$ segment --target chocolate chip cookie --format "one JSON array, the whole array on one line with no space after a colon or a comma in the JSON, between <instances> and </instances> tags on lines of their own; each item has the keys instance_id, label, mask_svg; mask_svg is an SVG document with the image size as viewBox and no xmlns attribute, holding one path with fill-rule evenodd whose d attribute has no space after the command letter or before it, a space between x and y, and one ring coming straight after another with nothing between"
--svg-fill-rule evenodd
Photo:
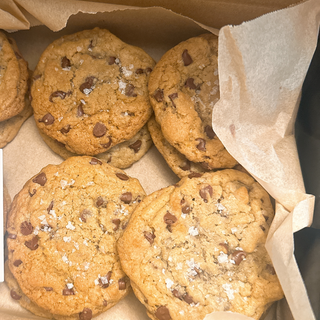
<instances>
[{"instance_id":1,"label":"chocolate chip cookie","mask_svg":"<svg viewBox=\"0 0 320 320\"><path fill-rule=\"evenodd\" d=\"M212 129L212 110L219 97L218 64L217 60L218 50L218 38L212 34L205 34L182 42L164 54L150 75L149 86L150 101L153 107L157 121L160 125L164 137L170 144L191 161L205 163L210 169L225 168L231 168L237 163L227 151Z\"/></svg>"},{"instance_id":2,"label":"chocolate chip cookie","mask_svg":"<svg viewBox=\"0 0 320 320\"><path fill-rule=\"evenodd\" d=\"M283 293L270 259L264 246L269 228L274 215L270 199L264 189L248 175L242 172L230 169L205 173L200 177L191 178L185 177L176 185L162 189L146 197L135 211L123 235L118 242L118 250L123 269L130 278L135 294L146 307L151 318L160 320L193 319L203 319L205 315L215 311L224 311L237 312L258 319L270 303L283 297Z\"/></svg>"},{"instance_id":3,"label":"chocolate chip cookie","mask_svg":"<svg viewBox=\"0 0 320 320\"><path fill-rule=\"evenodd\" d=\"M99 154L94 157L101 159L105 161L109 164L115 167L124 169L129 167L147 153L153 143L146 124L137 134L130 139L119 144L113 147L107 151L103 153ZM41 135L46 144L56 153L65 159L77 155L67 150L63 144L45 135L40 132Z\"/></svg>"},{"instance_id":4,"label":"chocolate chip cookie","mask_svg":"<svg viewBox=\"0 0 320 320\"><path fill-rule=\"evenodd\" d=\"M59 165L49 165L28 181L20 192L14 199L9 213L7 231L8 235L9 267L23 294L35 304L58 319L62 316L88 320L95 315L109 309L128 293L130 282L121 268L116 246L116 242L126 227L132 212L144 197L145 193L137 179L131 178L121 170L113 167L99 159L85 156L69 158Z\"/></svg>"},{"instance_id":5,"label":"chocolate chip cookie","mask_svg":"<svg viewBox=\"0 0 320 320\"><path fill-rule=\"evenodd\" d=\"M133 137L145 124L151 115L152 111L148 97L147 82L155 63L151 57L141 49L127 44L122 41L105 29L96 28L92 30L87 30L63 37L53 42L42 54L33 76L33 83L31 88L32 102L35 120L40 131L46 135L64 144L67 150L77 154L95 155L106 151L116 145Z\"/></svg>"},{"instance_id":6,"label":"chocolate chip cookie","mask_svg":"<svg viewBox=\"0 0 320 320\"><path fill-rule=\"evenodd\" d=\"M6 120L20 113L24 109L25 103L25 96L27 91L28 69L27 63L23 58L17 47L15 41L11 38L7 38L4 33L0 32L0 121Z\"/></svg>"}]
</instances>

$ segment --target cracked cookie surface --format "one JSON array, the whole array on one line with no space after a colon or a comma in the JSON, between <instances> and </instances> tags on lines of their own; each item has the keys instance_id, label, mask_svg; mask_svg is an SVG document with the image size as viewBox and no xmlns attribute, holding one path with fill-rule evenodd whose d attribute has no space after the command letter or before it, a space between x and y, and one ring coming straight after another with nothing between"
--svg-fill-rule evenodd
<instances>
[{"instance_id":1,"label":"cracked cookie surface","mask_svg":"<svg viewBox=\"0 0 320 320\"><path fill-rule=\"evenodd\" d=\"M206 174L199 177L190 179L185 177L175 186L171 186L158 191L146 197L134 212L126 230L118 242L118 250L123 269L130 278L132 287L137 297L147 308L149 316L153 319L163 320L178 319L203 319L205 315L214 311L224 311L237 312L258 319L271 303L283 297L283 293L270 259L264 246L269 228L274 215L273 209L268 194L248 174L230 169Z\"/></svg>"},{"instance_id":2,"label":"cracked cookie surface","mask_svg":"<svg viewBox=\"0 0 320 320\"><path fill-rule=\"evenodd\" d=\"M115 168L96 158L86 157L71 157L59 165L49 165L27 182L18 195L14 198L8 218L7 231L8 235L7 240L9 255L9 267L21 290L32 302L58 319L64 315L76 319L87 319L110 308L126 295L130 287L129 281L121 268L116 246L116 242L125 229L132 212L145 195L144 191L138 180L127 176L122 170Z\"/></svg>"},{"instance_id":3,"label":"cracked cookie surface","mask_svg":"<svg viewBox=\"0 0 320 320\"><path fill-rule=\"evenodd\" d=\"M113 147L104 153L98 154L94 156L105 161L109 164L115 167L123 169L130 167L133 163L137 161L146 154L152 145L152 140L149 132L146 124L139 132L130 139L119 144ZM57 141L45 135L40 132L41 135L45 143L56 153L65 159L76 155L66 149L64 145Z\"/></svg>"},{"instance_id":4,"label":"cracked cookie surface","mask_svg":"<svg viewBox=\"0 0 320 320\"><path fill-rule=\"evenodd\" d=\"M150 117L152 112L148 97L147 82L155 63L153 59L145 52L139 48L125 43L105 29L96 28L92 30L87 30L63 37L53 42L44 52L41 57L34 73L31 91L35 120L39 129L46 135L64 144L69 151L79 154L95 155L106 151L115 145L131 138L140 130Z\"/></svg>"},{"instance_id":5,"label":"cracked cookie surface","mask_svg":"<svg viewBox=\"0 0 320 320\"><path fill-rule=\"evenodd\" d=\"M4 121L18 114L24 109L25 103L25 95L27 91L28 69L27 62L22 57L15 42L12 38L7 38L4 33L0 32L0 121Z\"/></svg>"},{"instance_id":6,"label":"cracked cookie surface","mask_svg":"<svg viewBox=\"0 0 320 320\"><path fill-rule=\"evenodd\" d=\"M217 60L218 50L218 41L216 36L212 34L204 34L182 42L164 54L151 73L148 86L150 101L154 110L156 119L160 126L165 139L175 148L192 162L203 162L212 169L223 168L232 168L236 163L232 156L228 153L212 129L212 110L219 97L218 64Z\"/></svg>"}]
</instances>

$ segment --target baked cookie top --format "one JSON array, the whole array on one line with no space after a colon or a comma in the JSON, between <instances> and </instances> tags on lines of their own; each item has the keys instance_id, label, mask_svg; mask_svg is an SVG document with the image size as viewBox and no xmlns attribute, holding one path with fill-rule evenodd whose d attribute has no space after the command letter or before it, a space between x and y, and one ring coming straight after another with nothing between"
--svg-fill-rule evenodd
<instances>
[{"instance_id":1,"label":"baked cookie top","mask_svg":"<svg viewBox=\"0 0 320 320\"><path fill-rule=\"evenodd\" d=\"M131 178L121 170L110 166L101 160L90 157L71 157L59 165L49 165L27 182L19 194L14 198L8 218L7 230L8 234L9 266L23 293L35 304L54 315L74 316L86 319L111 307L127 294L130 284L121 267L116 248L116 242L126 226L132 212L145 195L144 191L137 179Z\"/></svg>"},{"instance_id":2,"label":"baked cookie top","mask_svg":"<svg viewBox=\"0 0 320 320\"><path fill-rule=\"evenodd\" d=\"M218 38L212 34L204 34L197 37L191 38L179 44L164 54L151 73L149 81L149 89L150 101L154 110L157 122L161 125L161 129L166 140L180 152L193 162L206 162L211 169L222 168L231 168L237 163L226 150L212 129L212 112L214 105L219 100L219 86L217 57L218 53Z\"/></svg>"},{"instance_id":3,"label":"baked cookie top","mask_svg":"<svg viewBox=\"0 0 320 320\"><path fill-rule=\"evenodd\" d=\"M108 164L118 168L124 169L130 167L134 163L144 156L153 144L150 134L146 124L138 133L128 140L118 144L107 151L96 155L97 158L106 161ZM52 150L63 158L66 159L73 156L77 156L76 154L71 152L67 150L63 144L47 136L40 132L41 135L44 141Z\"/></svg>"},{"instance_id":4,"label":"baked cookie top","mask_svg":"<svg viewBox=\"0 0 320 320\"><path fill-rule=\"evenodd\" d=\"M65 36L53 42L43 53L34 73L31 91L35 120L39 129L45 134L63 143L69 151L79 154L93 155L104 152L120 142L130 139L142 128L149 118L152 112L148 97L147 84L150 72L154 66L154 60L145 52L139 48L125 43L105 29L96 28Z\"/></svg>"},{"instance_id":5,"label":"baked cookie top","mask_svg":"<svg viewBox=\"0 0 320 320\"><path fill-rule=\"evenodd\" d=\"M0 121L6 120L16 115L22 111L24 107L25 95L27 91L28 70L27 63L22 57L13 38L7 38L4 33L0 32Z\"/></svg>"},{"instance_id":6,"label":"baked cookie top","mask_svg":"<svg viewBox=\"0 0 320 320\"><path fill-rule=\"evenodd\" d=\"M271 262L264 246L269 228L274 215L269 196L258 183L245 173L230 169L204 174L200 177L190 179L185 177L175 186L171 186L147 196L136 209L123 235L118 242L118 250L123 269L130 278L132 287L140 301L146 305L150 318L159 320L180 319L203 319L205 315L214 311L226 311L237 312L258 319L270 303L283 297L283 293Z\"/></svg>"}]
</instances>

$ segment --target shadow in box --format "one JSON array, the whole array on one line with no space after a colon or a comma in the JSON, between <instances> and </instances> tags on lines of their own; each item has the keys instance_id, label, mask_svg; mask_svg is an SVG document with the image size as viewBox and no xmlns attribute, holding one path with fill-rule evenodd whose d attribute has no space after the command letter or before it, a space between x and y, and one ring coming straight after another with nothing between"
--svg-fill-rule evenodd
<instances>
[{"instance_id":1,"label":"shadow in box","mask_svg":"<svg viewBox=\"0 0 320 320\"><path fill-rule=\"evenodd\" d=\"M320 260L319 256L320 246L320 37L318 37L318 44L312 60L305 80L303 85L300 105L295 125L295 132L297 145L306 191L308 194L312 194L316 196L313 223L311 227L302 229L294 234L295 246L295 256L307 289L309 298L313 308L316 318L320 320Z\"/></svg>"}]
</instances>

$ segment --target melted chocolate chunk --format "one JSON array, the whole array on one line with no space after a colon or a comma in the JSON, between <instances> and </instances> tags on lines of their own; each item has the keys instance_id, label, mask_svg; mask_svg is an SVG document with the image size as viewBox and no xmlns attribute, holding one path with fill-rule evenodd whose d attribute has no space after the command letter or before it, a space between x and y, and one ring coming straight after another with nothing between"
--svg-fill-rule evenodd
<instances>
[{"instance_id":1,"label":"melted chocolate chunk","mask_svg":"<svg viewBox=\"0 0 320 320\"><path fill-rule=\"evenodd\" d=\"M167 97L169 97L171 101L173 106L176 107L176 104L174 103L174 99L177 99L178 97L178 93L174 93L172 94L171 94Z\"/></svg>"},{"instance_id":2,"label":"melted chocolate chunk","mask_svg":"<svg viewBox=\"0 0 320 320\"><path fill-rule=\"evenodd\" d=\"M143 74L144 72L145 71L141 68L137 68L139 69L136 69L135 73L138 74Z\"/></svg>"},{"instance_id":3,"label":"melted chocolate chunk","mask_svg":"<svg viewBox=\"0 0 320 320\"><path fill-rule=\"evenodd\" d=\"M7 238L12 239L16 239L17 237L17 235L16 234L8 233Z\"/></svg>"},{"instance_id":4,"label":"melted chocolate chunk","mask_svg":"<svg viewBox=\"0 0 320 320\"><path fill-rule=\"evenodd\" d=\"M47 291L53 291L53 288L51 287L45 287L43 288Z\"/></svg>"},{"instance_id":5,"label":"melted chocolate chunk","mask_svg":"<svg viewBox=\"0 0 320 320\"><path fill-rule=\"evenodd\" d=\"M214 139L214 138L216 135L214 131L213 130L212 126L208 125L206 126L205 126L204 130L206 134L209 139Z\"/></svg>"},{"instance_id":6,"label":"melted chocolate chunk","mask_svg":"<svg viewBox=\"0 0 320 320\"><path fill-rule=\"evenodd\" d=\"M201 162L200 164L202 168L206 171L211 171L212 170L209 164L205 162Z\"/></svg>"},{"instance_id":7,"label":"melted chocolate chunk","mask_svg":"<svg viewBox=\"0 0 320 320\"><path fill-rule=\"evenodd\" d=\"M19 300L23 297L17 293L14 289L11 289L10 294L11 297L15 300Z\"/></svg>"},{"instance_id":8,"label":"melted chocolate chunk","mask_svg":"<svg viewBox=\"0 0 320 320\"><path fill-rule=\"evenodd\" d=\"M174 296L179 299L182 300L182 296L180 292L177 290L176 289L172 290L173 297Z\"/></svg>"},{"instance_id":9,"label":"melted chocolate chunk","mask_svg":"<svg viewBox=\"0 0 320 320\"><path fill-rule=\"evenodd\" d=\"M190 179L200 177L204 174L196 172L191 172L188 176Z\"/></svg>"},{"instance_id":10,"label":"melted chocolate chunk","mask_svg":"<svg viewBox=\"0 0 320 320\"><path fill-rule=\"evenodd\" d=\"M133 143L134 144L129 145L129 148L133 150L134 150L135 154L136 153L139 151L142 144L142 141L140 140L138 140Z\"/></svg>"},{"instance_id":11,"label":"melted chocolate chunk","mask_svg":"<svg viewBox=\"0 0 320 320\"><path fill-rule=\"evenodd\" d=\"M33 227L31 223L27 221L25 221L21 223L20 227L20 231L23 235L27 236L25 235L30 235L33 231Z\"/></svg>"},{"instance_id":12,"label":"melted chocolate chunk","mask_svg":"<svg viewBox=\"0 0 320 320\"><path fill-rule=\"evenodd\" d=\"M84 114L83 108L83 104L81 102L78 106L77 111L77 117L82 117Z\"/></svg>"},{"instance_id":13,"label":"melted chocolate chunk","mask_svg":"<svg viewBox=\"0 0 320 320\"><path fill-rule=\"evenodd\" d=\"M234 260L235 264L238 265L246 258L246 253L243 251L239 250L235 250L232 254L232 260Z\"/></svg>"},{"instance_id":14,"label":"melted chocolate chunk","mask_svg":"<svg viewBox=\"0 0 320 320\"><path fill-rule=\"evenodd\" d=\"M145 69L145 73L148 74L152 72L152 68L148 67Z\"/></svg>"},{"instance_id":15,"label":"melted chocolate chunk","mask_svg":"<svg viewBox=\"0 0 320 320\"><path fill-rule=\"evenodd\" d=\"M182 54L182 58L183 60L184 66L186 66L190 65L193 61L190 55L189 54L187 49L185 49Z\"/></svg>"},{"instance_id":16,"label":"melted chocolate chunk","mask_svg":"<svg viewBox=\"0 0 320 320\"><path fill-rule=\"evenodd\" d=\"M40 184L38 185L44 186L47 180L46 175L43 171L42 173L41 173L34 178L33 179L32 181L35 183Z\"/></svg>"},{"instance_id":17,"label":"melted chocolate chunk","mask_svg":"<svg viewBox=\"0 0 320 320\"><path fill-rule=\"evenodd\" d=\"M68 70L71 66L71 63L69 59L65 56L61 59L61 66L63 69L68 68Z\"/></svg>"},{"instance_id":18,"label":"melted chocolate chunk","mask_svg":"<svg viewBox=\"0 0 320 320\"><path fill-rule=\"evenodd\" d=\"M132 193L130 192L126 192L124 193L120 196L120 200L127 204L129 204L132 200Z\"/></svg>"},{"instance_id":19,"label":"melted chocolate chunk","mask_svg":"<svg viewBox=\"0 0 320 320\"><path fill-rule=\"evenodd\" d=\"M15 260L13 263L14 266L17 267L22 264L22 261L20 260Z\"/></svg>"},{"instance_id":20,"label":"melted chocolate chunk","mask_svg":"<svg viewBox=\"0 0 320 320\"><path fill-rule=\"evenodd\" d=\"M208 201L209 195L211 198L213 194L213 190L211 186L209 185L205 187L201 189L200 188L199 194L200 196L204 201L206 204Z\"/></svg>"},{"instance_id":21,"label":"melted chocolate chunk","mask_svg":"<svg viewBox=\"0 0 320 320\"><path fill-rule=\"evenodd\" d=\"M115 226L114 226L113 230L116 231L119 229L120 223L121 222L120 219L113 219L112 222Z\"/></svg>"},{"instance_id":22,"label":"melted chocolate chunk","mask_svg":"<svg viewBox=\"0 0 320 320\"><path fill-rule=\"evenodd\" d=\"M201 138L197 138L196 141L198 142L197 149L201 151L206 151L206 142L205 140Z\"/></svg>"},{"instance_id":23,"label":"melted chocolate chunk","mask_svg":"<svg viewBox=\"0 0 320 320\"><path fill-rule=\"evenodd\" d=\"M161 306L156 310L155 315L159 320L170 320L172 319L170 315L169 309L165 306Z\"/></svg>"},{"instance_id":24,"label":"melted chocolate chunk","mask_svg":"<svg viewBox=\"0 0 320 320\"><path fill-rule=\"evenodd\" d=\"M192 78L188 78L185 83L185 87L187 87L191 89L196 90L200 89L199 84L198 86L194 84L194 79Z\"/></svg>"},{"instance_id":25,"label":"melted chocolate chunk","mask_svg":"<svg viewBox=\"0 0 320 320\"><path fill-rule=\"evenodd\" d=\"M31 240L27 241L25 241L25 246L29 248L31 250L35 250L37 249L39 245L38 244L38 240L39 240L38 236L34 236Z\"/></svg>"},{"instance_id":26,"label":"melted chocolate chunk","mask_svg":"<svg viewBox=\"0 0 320 320\"><path fill-rule=\"evenodd\" d=\"M182 213L186 214L190 213L191 209L191 208L188 203L185 202L185 199L184 202L180 205L182 205L181 209Z\"/></svg>"},{"instance_id":27,"label":"melted chocolate chunk","mask_svg":"<svg viewBox=\"0 0 320 320\"><path fill-rule=\"evenodd\" d=\"M33 189L32 192L28 191L31 198L32 197L36 194L36 189Z\"/></svg>"},{"instance_id":28,"label":"melted chocolate chunk","mask_svg":"<svg viewBox=\"0 0 320 320\"><path fill-rule=\"evenodd\" d=\"M180 167L183 171L187 171L190 170L191 166L191 164L189 160L186 160L186 163L180 166Z\"/></svg>"},{"instance_id":29,"label":"melted chocolate chunk","mask_svg":"<svg viewBox=\"0 0 320 320\"><path fill-rule=\"evenodd\" d=\"M112 142L112 140L110 136L108 137L109 141L107 143L103 144L101 144L102 147L107 149L111 146Z\"/></svg>"},{"instance_id":30,"label":"melted chocolate chunk","mask_svg":"<svg viewBox=\"0 0 320 320\"><path fill-rule=\"evenodd\" d=\"M84 308L82 312L79 313L79 319L82 320L91 320L92 318L92 310L88 308Z\"/></svg>"},{"instance_id":31,"label":"melted chocolate chunk","mask_svg":"<svg viewBox=\"0 0 320 320\"><path fill-rule=\"evenodd\" d=\"M54 123L55 119L50 113L45 114L42 118L42 119L39 120L39 122L43 122L46 125L50 125Z\"/></svg>"},{"instance_id":32,"label":"melted chocolate chunk","mask_svg":"<svg viewBox=\"0 0 320 320\"><path fill-rule=\"evenodd\" d=\"M49 98L49 101L52 102L53 102L53 98L55 98L59 97L61 99L65 99L65 98L67 95L67 93L59 90L60 91L56 91L51 94Z\"/></svg>"},{"instance_id":33,"label":"melted chocolate chunk","mask_svg":"<svg viewBox=\"0 0 320 320\"><path fill-rule=\"evenodd\" d=\"M128 176L124 174L119 172L120 173L116 173L116 176L120 179L124 181L130 180L129 179L129 177Z\"/></svg>"},{"instance_id":34,"label":"melted chocolate chunk","mask_svg":"<svg viewBox=\"0 0 320 320\"><path fill-rule=\"evenodd\" d=\"M153 96L157 102L162 102L164 98L164 95L163 90L161 90L160 88L158 89L154 92Z\"/></svg>"},{"instance_id":35,"label":"melted chocolate chunk","mask_svg":"<svg viewBox=\"0 0 320 320\"><path fill-rule=\"evenodd\" d=\"M118 280L118 284L119 290L125 290L126 288L126 283L124 278Z\"/></svg>"},{"instance_id":36,"label":"melted chocolate chunk","mask_svg":"<svg viewBox=\"0 0 320 320\"><path fill-rule=\"evenodd\" d=\"M133 86L135 85L129 84L128 83L125 89L125 95L129 97L136 97L137 95L134 91L135 87Z\"/></svg>"},{"instance_id":37,"label":"melted chocolate chunk","mask_svg":"<svg viewBox=\"0 0 320 320\"><path fill-rule=\"evenodd\" d=\"M94 88L94 84L96 79L96 77L92 76L90 76L85 79L85 82L80 85L79 90L83 93L87 95L87 94L91 93L92 89Z\"/></svg>"},{"instance_id":38,"label":"melted chocolate chunk","mask_svg":"<svg viewBox=\"0 0 320 320\"><path fill-rule=\"evenodd\" d=\"M96 158L92 158L89 163L92 165L102 165L102 162Z\"/></svg>"},{"instance_id":39,"label":"melted chocolate chunk","mask_svg":"<svg viewBox=\"0 0 320 320\"><path fill-rule=\"evenodd\" d=\"M70 131L71 127L70 125L67 125L60 130L60 131L62 134L66 134Z\"/></svg>"},{"instance_id":40,"label":"melted chocolate chunk","mask_svg":"<svg viewBox=\"0 0 320 320\"><path fill-rule=\"evenodd\" d=\"M219 245L223 247L225 249L224 253L226 253L226 255L229 251L229 247L227 243L219 243Z\"/></svg>"},{"instance_id":41,"label":"melted chocolate chunk","mask_svg":"<svg viewBox=\"0 0 320 320\"><path fill-rule=\"evenodd\" d=\"M96 137L101 137L105 135L107 131L107 129L105 125L103 123L99 122L97 123L96 123L93 129L93 135Z\"/></svg>"},{"instance_id":42,"label":"melted chocolate chunk","mask_svg":"<svg viewBox=\"0 0 320 320\"><path fill-rule=\"evenodd\" d=\"M173 224L177 221L177 217L169 212L170 211L167 211L163 218L165 223L168 225L172 225Z\"/></svg>"},{"instance_id":43,"label":"melted chocolate chunk","mask_svg":"<svg viewBox=\"0 0 320 320\"><path fill-rule=\"evenodd\" d=\"M116 57L112 56L110 58L109 56L108 64L111 65L115 64L116 62Z\"/></svg>"},{"instance_id":44,"label":"melted chocolate chunk","mask_svg":"<svg viewBox=\"0 0 320 320\"><path fill-rule=\"evenodd\" d=\"M106 208L107 204L107 201L101 196L99 196L96 200L95 205L97 205L95 206L99 208L103 207L101 208Z\"/></svg>"},{"instance_id":45,"label":"melted chocolate chunk","mask_svg":"<svg viewBox=\"0 0 320 320\"><path fill-rule=\"evenodd\" d=\"M156 236L154 235L155 234L150 232L144 231L144 236L149 242L151 244L153 243Z\"/></svg>"},{"instance_id":46,"label":"melted chocolate chunk","mask_svg":"<svg viewBox=\"0 0 320 320\"><path fill-rule=\"evenodd\" d=\"M50 213L50 212L53 208L54 204L54 201L51 201L51 202L47 209L47 212Z\"/></svg>"},{"instance_id":47,"label":"melted chocolate chunk","mask_svg":"<svg viewBox=\"0 0 320 320\"><path fill-rule=\"evenodd\" d=\"M62 294L62 295L67 296L71 295L75 295L74 289L72 288L70 289L67 287L63 289Z\"/></svg>"},{"instance_id":48,"label":"melted chocolate chunk","mask_svg":"<svg viewBox=\"0 0 320 320\"><path fill-rule=\"evenodd\" d=\"M91 217L92 212L88 209L83 209L85 210L82 210L80 217L83 222L86 223L87 221L87 219L90 215Z\"/></svg>"},{"instance_id":49,"label":"melted chocolate chunk","mask_svg":"<svg viewBox=\"0 0 320 320\"><path fill-rule=\"evenodd\" d=\"M191 296L187 293L185 293L182 298L183 298L183 299L186 303L190 304L194 303L192 296Z\"/></svg>"}]
</instances>

